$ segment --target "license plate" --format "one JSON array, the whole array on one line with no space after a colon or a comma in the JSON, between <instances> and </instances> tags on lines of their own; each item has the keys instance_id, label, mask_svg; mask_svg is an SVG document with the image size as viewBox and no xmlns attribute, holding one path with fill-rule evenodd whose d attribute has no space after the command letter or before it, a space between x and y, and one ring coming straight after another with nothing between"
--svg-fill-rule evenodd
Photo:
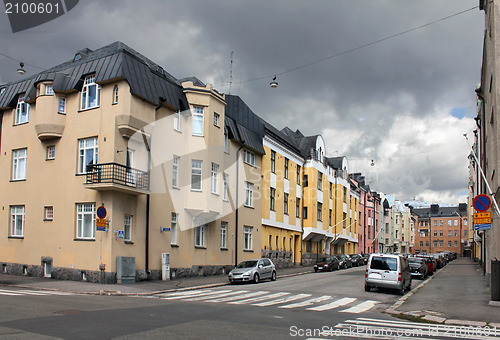
<instances>
[{"instance_id":1,"label":"license plate","mask_svg":"<svg viewBox=\"0 0 500 340\"><path fill-rule=\"evenodd\" d=\"M323 269L323 267L318 267L318 269Z\"/></svg>"}]
</instances>

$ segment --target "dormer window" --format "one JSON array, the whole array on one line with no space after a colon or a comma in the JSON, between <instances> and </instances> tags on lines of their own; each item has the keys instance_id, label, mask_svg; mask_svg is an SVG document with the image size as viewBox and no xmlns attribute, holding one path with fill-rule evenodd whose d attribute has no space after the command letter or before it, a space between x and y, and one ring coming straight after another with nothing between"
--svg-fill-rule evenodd
<instances>
[{"instance_id":1,"label":"dormer window","mask_svg":"<svg viewBox=\"0 0 500 340\"><path fill-rule=\"evenodd\" d=\"M45 88L45 94L48 95L54 95L53 86L51 85L46 85Z\"/></svg>"},{"instance_id":2,"label":"dormer window","mask_svg":"<svg viewBox=\"0 0 500 340\"><path fill-rule=\"evenodd\" d=\"M16 108L15 123L15 125L26 123L28 123L29 119L29 104L25 102L24 94L23 94L19 96L18 101Z\"/></svg>"},{"instance_id":3,"label":"dormer window","mask_svg":"<svg viewBox=\"0 0 500 340\"><path fill-rule=\"evenodd\" d=\"M95 75L90 75L85 77L84 83L82 91L81 108L83 110L99 107L100 101L100 85L95 83Z\"/></svg>"}]
</instances>

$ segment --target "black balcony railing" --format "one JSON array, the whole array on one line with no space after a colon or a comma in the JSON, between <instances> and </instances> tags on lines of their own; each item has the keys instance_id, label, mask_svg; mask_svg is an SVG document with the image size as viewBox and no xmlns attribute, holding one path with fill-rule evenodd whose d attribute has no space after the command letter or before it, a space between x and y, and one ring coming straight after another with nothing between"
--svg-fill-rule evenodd
<instances>
[{"instance_id":1,"label":"black balcony railing","mask_svg":"<svg viewBox=\"0 0 500 340\"><path fill-rule=\"evenodd\" d=\"M119 184L128 187L143 190L149 190L150 184L149 177L149 173L147 172L132 168L116 163L104 163L100 164L95 164L87 165L86 184L99 184L106 183Z\"/></svg>"}]
</instances>

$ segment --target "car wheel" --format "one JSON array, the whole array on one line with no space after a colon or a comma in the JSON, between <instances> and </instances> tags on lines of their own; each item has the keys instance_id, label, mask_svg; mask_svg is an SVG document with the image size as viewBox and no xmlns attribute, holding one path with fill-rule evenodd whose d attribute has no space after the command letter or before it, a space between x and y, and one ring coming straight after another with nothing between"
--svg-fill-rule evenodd
<instances>
[{"instance_id":1,"label":"car wheel","mask_svg":"<svg viewBox=\"0 0 500 340\"><path fill-rule=\"evenodd\" d=\"M401 288L401 289L398 290L398 294L400 295L404 295L405 293L405 284L403 281L403 284Z\"/></svg>"},{"instance_id":2,"label":"car wheel","mask_svg":"<svg viewBox=\"0 0 500 340\"><path fill-rule=\"evenodd\" d=\"M277 272L273 271L271 277L271 281L276 281L276 273Z\"/></svg>"},{"instance_id":3,"label":"car wheel","mask_svg":"<svg viewBox=\"0 0 500 340\"><path fill-rule=\"evenodd\" d=\"M412 280L410 280L410 282L407 288L407 291L411 291L412 287Z\"/></svg>"},{"instance_id":4,"label":"car wheel","mask_svg":"<svg viewBox=\"0 0 500 340\"><path fill-rule=\"evenodd\" d=\"M259 274L256 273L254 276L254 280L253 280L255 284L259 283L260 279Z\"/></svg>"},{"instance_id":5,"label":"car wheel","mask_svg":"<svg viewBox=\"0 0 500 340\"><path fill-rule=\"evenodd\" d=\"M371 287L370 286L365 284L365 290L366 292L370 292L371 291Z\"/></svg>"}]
</instances>

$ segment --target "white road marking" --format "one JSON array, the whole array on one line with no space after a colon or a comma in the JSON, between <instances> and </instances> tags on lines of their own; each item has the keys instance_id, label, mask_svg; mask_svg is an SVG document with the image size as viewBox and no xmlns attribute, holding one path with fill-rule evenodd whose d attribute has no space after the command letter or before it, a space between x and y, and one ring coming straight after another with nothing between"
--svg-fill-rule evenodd
<instances>
[{"instance_id":1,"label":"white road marking","mask_svg":"<svg viewBox=\"0 0 500 340\"><path fill-rule=\"evenodd\" d=\"M237 301L229 302L229 304L244 304L251 303L259 301L268 300L273 298L282 296L287 295L291 294L290 293L284 292L279 292L281 293L276 293L265 296L264 296Z\"/></svg>"},{"instance_id":2,"label":"white road marking","mask_svg":"<svg viewBox=\"0 0 500 340\"><path fill-rule=\"evenodd\" d=\"M237 294L241 292L245 293L249 291L230 291L228 292L218 291L216 292L208 293L202 296L189 298L184 299L184 301L199 301L211 299L214 299L225 296L233 295Z\"/></svg>"},{"instance_id":3,"label":"white road marking","mask_svg":"<svg viewBox=\"0 0 500 340\"><path fill-rule=\"evenodd\" d=\"M326 296L322 296L317 298L315 298L301 302L285 305L278 307L281 308L291 308L304 307L317 303L325 301L333 297L326 295Z\"/></svg>"},{"instance_id":4,"label":"white road marking","mask_svg":"<svg viewBox=\"0 0 500 340\"><path fill-rule=\"evenodd\" d=\"M258 292L253 292L245 294L238 296L233 296L215 299L207 300L207 302L227 302L231 301L240 300L256 296L263 295L268 293L270 292L264 291L256 291Z\"/></svg>"},{"instance_id":5,"label":"white road marking","mask_svg":"<svg viewBox=\"0 0 500 340\"><path fill-rule=\"evenodd\" d=\"M357 305L347 309L339 311L345 313L359 313L367 311L373 307L378 303L380 303L378 301L368 300Z\"/></svg>"},{"instance_id":6,"label":"white road marking","mask_svg":"<svg viewBox=\"0 0 500 340\"><path fill-rule=\"evenodd\" d=\"M268 306L285 303L292 301L297 300L311 296L311 294L296 294L298 295L294 295L270 301L253 304L253 305L262 307L264 306Z\"/></svg>"},{"instance_id":7,"label":"white road marking","mask_svg":"<svg viewBox=\"0 0 500 340\"><path fill-rule=\"evenodd\" d=\"M307 308L308 310L321 311L333 309L341 306L346 305L356 300L356 298L344 298L340 299L328 304L315 307Z\"/></svg>"},{"instance_id":8,"label":"white road marking","mask_svg":"<svg viewBox=\"0 0 500 340\"><path fill-rule=\"evenodd\" d=\"M226 292L230 292L230 290L220 290L222 291L203 292L203 293L188 295L190 296L183 295L167 297L163 297L162 299L170 300L179 299L186 299L194 297L203 296L208 295L221 293Z\"/></svg>"}]
</instances>

